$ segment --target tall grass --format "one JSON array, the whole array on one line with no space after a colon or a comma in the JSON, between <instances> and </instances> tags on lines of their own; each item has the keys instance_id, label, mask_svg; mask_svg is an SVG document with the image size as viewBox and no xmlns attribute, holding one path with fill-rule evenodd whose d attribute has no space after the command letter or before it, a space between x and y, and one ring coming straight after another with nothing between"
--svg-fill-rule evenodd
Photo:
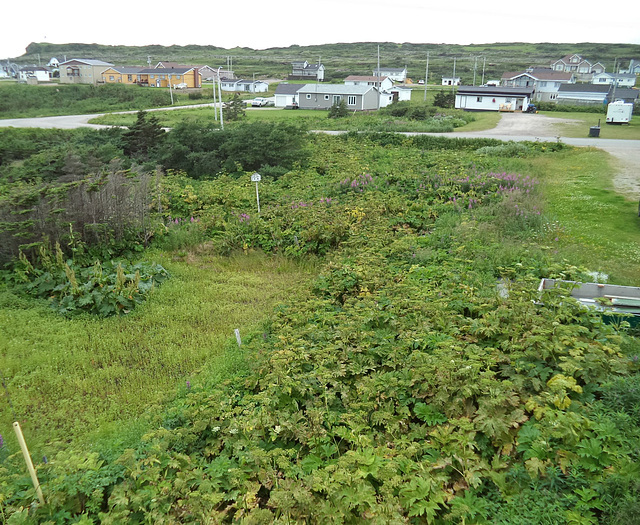
<instances>
[{"instance_id":1,"label":"tall grass","mask_svg":"<svg viewBox=\"0 0 640 525\"><path fill-rule=\"evenodd\" d=\"M224 258L192 253L176 262L156 252L156 260L168 268L173 277L155 291L148 303L128 316L103 320L87 317L71 320L59 317L45 305L19 299L5 289L0 289L0 369L4 376L16 416L33 441L79 439L97 430L104 424L121 425L125 421L138 418L149 407L160 403L189 381L194 385L202 369L212 370L226 365L225 348L238 327L244 335L256 330L277 303L295 294L314 272L313 265L301 266L280 257L268 257L255 253ZM13 415L4 401L0 415L1 434L8 435Z\"/></svg>"}]
</instances>

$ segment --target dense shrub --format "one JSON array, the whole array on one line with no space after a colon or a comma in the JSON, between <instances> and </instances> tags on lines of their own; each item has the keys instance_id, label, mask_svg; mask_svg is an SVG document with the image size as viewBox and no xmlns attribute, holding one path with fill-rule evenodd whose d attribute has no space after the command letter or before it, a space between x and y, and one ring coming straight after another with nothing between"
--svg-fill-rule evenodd
<instances>
[{"instance_id":1,"label":"dense shrub","mask_svg":"<svg viewBox=\"0 0 640 525\"><path fill-rule=\"evenodd\" d=\"M91 265L84 267L75 263L71 259L66 260L58 243L52 254L45 245L40 247L38 264L34 266L23 254L15 267L13 281L14 289L41 299L46 299L57 312L69 316L85 312L103 317L128 313L145 300L155 284L159 284L168 277L168 273L161 265L142 262L133 265L122 261L112 261L103 264L98 261Z\"/></svg>"},{"instance_id":2,"label":"dense shrub","mask_svg":"<svg viewBox=\"0 0 640 525\"><path fill-rule=\"evenodd\" d=\"M577 112L592 113L605 114L607 109L606 105L599 104L579 105L560 104L553 102L536 102L535 104L539 111L562 112Z\"/></svg>"}]
</instances>

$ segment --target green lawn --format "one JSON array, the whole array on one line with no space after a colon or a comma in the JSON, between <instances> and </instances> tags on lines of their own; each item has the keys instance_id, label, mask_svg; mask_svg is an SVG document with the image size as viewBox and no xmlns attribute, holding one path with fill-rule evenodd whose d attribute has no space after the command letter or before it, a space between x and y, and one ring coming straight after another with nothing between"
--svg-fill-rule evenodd
<instances>
[{"instance_id":1,"label":"green lawn","mask_svg":"<svg viewBox=\"0 0 640 525\"><path fill-rule=\"evenodd\" d=\"M569 119L578 121L574 123L562 123L555 125L558 131L558 135L568 137L579 138L588 136L590 127L600 125L600 138L615 139L640 140L640 116L636 115L632 117L630 125L615 125L607 124L605 114L586 113L574 112L548 112L543 111L541 114L554 118Z\"/></svg>"}]
</instances>

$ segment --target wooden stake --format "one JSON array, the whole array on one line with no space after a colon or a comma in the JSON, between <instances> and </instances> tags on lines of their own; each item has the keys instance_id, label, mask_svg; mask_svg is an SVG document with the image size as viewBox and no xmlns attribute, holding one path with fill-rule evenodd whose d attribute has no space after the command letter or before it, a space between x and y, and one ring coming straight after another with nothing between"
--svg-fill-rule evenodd
<instances>
[{"instance_id":1,"label":"wooden stake","mask_svg":"<svg viewBox=\"0 0 640 525\"><path fill-rule=\"evenodd\" d=\"M30 457L28 449L21 430L20 424L17 421L13 423L14 430L20 445L32 482L37 494L39 501L44 506L45 502L43 495L32 461Z\"/></svg>"}]
</instances>

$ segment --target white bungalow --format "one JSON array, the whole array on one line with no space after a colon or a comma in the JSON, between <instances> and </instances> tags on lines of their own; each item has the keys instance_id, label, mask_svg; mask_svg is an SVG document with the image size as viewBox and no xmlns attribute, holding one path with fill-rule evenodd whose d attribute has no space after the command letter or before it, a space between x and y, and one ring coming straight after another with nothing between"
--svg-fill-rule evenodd
<instances>
[{"instance_id":1,"label":"white bungalow","mask_svg":"<svg viewBox=\"0 0 640 525\"><path fill-rule=\"evenodd\" d=\"M468 86L460 86L456 94L455 104L455 108L470 111L495 111L518 112L525 112L531 100L533 92L533 87L518 87Z\"/></svg>"}]
</instances>

